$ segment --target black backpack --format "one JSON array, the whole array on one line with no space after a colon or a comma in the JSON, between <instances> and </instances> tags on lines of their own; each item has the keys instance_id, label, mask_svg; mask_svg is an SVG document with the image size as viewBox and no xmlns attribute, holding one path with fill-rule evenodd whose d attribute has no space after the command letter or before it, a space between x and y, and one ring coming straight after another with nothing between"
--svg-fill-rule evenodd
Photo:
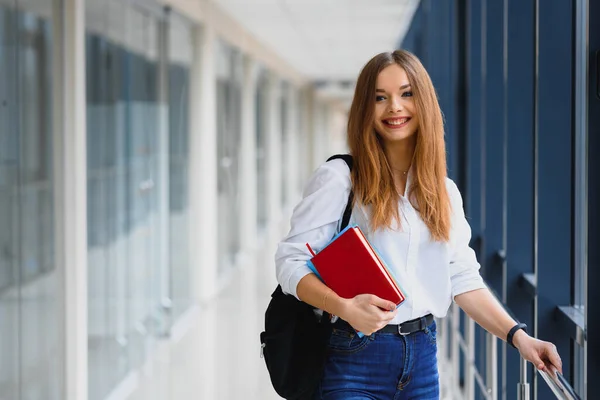
<instances>
[{"instance_id":1,"label":"black backpack","mask_svg":"<svg viewBox=\"0 0 600 400\"><path fill-rule=\"evenodd\" d=\"M327 346L331 332L331 325L329 321L329 314L323 311L323 317L319 320L312 306L296 299L293 295L284 294L279 284L273 293L265 315L265 330L260 334L261 346L261 353L264 357L273 387L280 396L288 400L297 400L312 399L322 375L326 358ZM351 191L342 219L341 232L348 224L351 216L353 195ZM336 155L331 157L327 161L340 158L344 160L352 171L353 160L351 155Z\"/></svg>"}]
</instances>

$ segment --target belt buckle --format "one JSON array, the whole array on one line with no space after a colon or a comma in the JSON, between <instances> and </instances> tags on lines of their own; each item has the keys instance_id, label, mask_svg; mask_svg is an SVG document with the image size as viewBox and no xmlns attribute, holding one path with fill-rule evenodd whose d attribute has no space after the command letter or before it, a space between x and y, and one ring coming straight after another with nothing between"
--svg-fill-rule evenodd
<instances>
[{"instance_id":1,"label":"belt buckle","mask_svg":"<svg viewBox=\"0 0 600 400\"><path fill-rule=\"evenodd\" d=\"M407 336L411 334L411 332L402 332L402 324L399 324L398 327L398 334L402 336Z\"/></svg>"}]
</instances>

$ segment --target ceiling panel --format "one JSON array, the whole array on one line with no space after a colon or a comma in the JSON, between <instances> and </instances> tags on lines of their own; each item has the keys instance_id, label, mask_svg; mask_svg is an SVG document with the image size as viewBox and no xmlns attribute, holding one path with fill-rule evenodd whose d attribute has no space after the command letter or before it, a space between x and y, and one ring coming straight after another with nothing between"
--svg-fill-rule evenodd
<instances>
[{"instance_id":1,"label":"ceiling panel","mask_svg":"<svg viewBox=\"0 0 600 400\"><path fill-rule=\"evenodd\" d=\"M213 0L229 14L260 40L277 52L282 58L296 66L300 72L314 79L353 79L369 58L380 52L393 49L404 33L419 0L217 0Z\"/></svg>"},{"instance_id":2,"label":"ceiling panel","mask_svg":"<svg viewBox=\"0 0 600 400\"><path fill-rule=\"evenodd\" d=\"M272 49L304 75L315 81L354 81L364 64L372 57L380 52L393 50L406 31L420 0L212 0L221 8L262 42ZM336 94L343 93L348 96L349 90L336 88L335 83L327 90Z\"/></svg>"}]
</instances>

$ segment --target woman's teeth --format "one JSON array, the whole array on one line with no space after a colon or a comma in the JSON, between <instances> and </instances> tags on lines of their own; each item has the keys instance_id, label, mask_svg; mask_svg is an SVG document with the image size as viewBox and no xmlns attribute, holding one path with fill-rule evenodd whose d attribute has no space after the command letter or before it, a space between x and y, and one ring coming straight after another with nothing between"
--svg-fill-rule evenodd
<instances>
[{"instance_id":1,"label":"woman's teeth","mask_svg":"<svg viewBox=\"0 0 600 400\"><path fill-rule=\"evenodd\" d=\"M401 125L408 121L408 118L402 118L404 119L394 120L387 120L386 123L390 125Z\"/></svg>"}]
</instances>

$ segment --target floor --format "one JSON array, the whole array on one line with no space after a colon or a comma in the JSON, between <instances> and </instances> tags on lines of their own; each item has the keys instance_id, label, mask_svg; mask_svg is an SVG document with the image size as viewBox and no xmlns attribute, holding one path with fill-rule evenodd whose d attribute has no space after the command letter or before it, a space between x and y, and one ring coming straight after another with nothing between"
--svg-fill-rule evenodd
<instances>
[{"instance_id":1,"label":"floor","mask_svg":"<svg viewBox=\"0 0 600 400\"><path fill-rule=\"evenodd\" d=\"M259 334L263 327L265 310L272 292L276 285L273 260L274 248L267 248L251 259L240 262L238 267L214 300L192 310L182 317L174 329L170 338L157 348L157 356L140 371L121 385L123 392L117 391L106 400L205 400L271 400L280 399L272 389L264 362L260 357L260 347ZM447 400L461 396L451 396L443 386L441 398ZM441 367L442 383L445 375ZM122 395L133 391L132 395Z\"/></svg>"},{"instance_id":2,"label":"floor","mask_svg":"<svg viewBox=\"0 0 600 400\"><path fill-rule=\"evenodd\" d=\"M127 399L132 400L242 399L247 400L265 400L280 399L271 387L264 362L260 357L260 347L259 334L262 329L264 314L271 292L276 286L271 249L257 256L257 260L247 260L243 262L214 300L190 312L174 330L172 338L159 347L156 356L135 379L136 391Z\"/></svg>"}]
</instances>

